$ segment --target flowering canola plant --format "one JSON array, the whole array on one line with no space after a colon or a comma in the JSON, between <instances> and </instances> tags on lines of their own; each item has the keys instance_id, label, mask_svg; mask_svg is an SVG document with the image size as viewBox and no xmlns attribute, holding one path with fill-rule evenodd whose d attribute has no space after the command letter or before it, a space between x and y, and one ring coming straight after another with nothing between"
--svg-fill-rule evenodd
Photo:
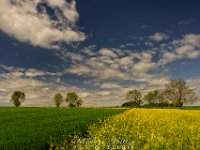
<instances>
[{"instance_id":1,"label":"flowering canola plant","mask_svg":"<svg viewBox=\"0 0 200 150\"><path fill-rule=\"evenodd\" d=\"M74 143L73 149L86 150L96 150L111 149L115 150L120 149L124 150L128 149L132 150L166 150L196 150L200 149L200 111L196 110L181 110L159 109L132 109L123 113L109 118L105 121L101 123L93 124L89 129L89 138L79 138L77 137Z\"/></svg>"}]
</instances>

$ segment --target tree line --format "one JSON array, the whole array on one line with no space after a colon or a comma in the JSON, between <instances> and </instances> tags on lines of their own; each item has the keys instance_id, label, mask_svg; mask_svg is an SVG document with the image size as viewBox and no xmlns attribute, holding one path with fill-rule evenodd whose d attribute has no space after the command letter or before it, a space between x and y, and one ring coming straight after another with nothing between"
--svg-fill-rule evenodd
<instances>
[{"instance_id":1,"label":"tree line","mask_svg":"<svg viewBox=\"0 0 200 150\"><path fill-rule=\"evenodd\" d=\"M156 90L147 92L143 97L141 91L137 90L133 90L129 91L126 95L127 102L121 105L124 107L128 106L135 107L177 107L182 108L184 104L191 104L195 102L198 98L196 94L193 89L189 87L185 81L180 79L181 80L171 80L169 83L165 84L165 89L162 91Z\"/></svg>"},{"instance_id":2,"label":"tree line","mask_svg":"<svg viewBox=\"0 0 200 150\"><path fill-rule=\"evenodd\" d=\"M165 89L162 91L157 90L151 91L150 91L144 95L142 95L141 91L135 89L130 91L126 94L126 100L129 101L123 104L122 103L122 107L130 106L131 107L168 107L173 106L183 108L181 107L185 104L191 104L195 102L198 98L193 89L188 86L184 80L171 80L170 82L165 85ZM53 98L54 103L58 108L64 101L68 103L69 103L69 107L76 107L81 106L83 102L81 98L74 92L69 92L70 93L67 93L65 99L60 93L56 93ZM24 102L25 98L25 93L20 91L15 91L11 96L11 102L17 107L18 107Z\"/></svg>"},{"instance_id":3,"label":"tree line","mask_svg":"<svg viewBox=\"0 0 200 150\"><path fill-rule=\"evenodd\" d=\"M69 103L69 107L77 107L82 105L83 101L75 92L70 92L68 93L67 93L65 98L59 93L56 93L53 98L54 104L57 106L55 107L59 107L64 101L65 100L65 102ZM12 95L11 96L11 102L17 107L18 107L24 102L26 97L24 92L20 91L14 91Z\"/></svg>"}]
</instances>

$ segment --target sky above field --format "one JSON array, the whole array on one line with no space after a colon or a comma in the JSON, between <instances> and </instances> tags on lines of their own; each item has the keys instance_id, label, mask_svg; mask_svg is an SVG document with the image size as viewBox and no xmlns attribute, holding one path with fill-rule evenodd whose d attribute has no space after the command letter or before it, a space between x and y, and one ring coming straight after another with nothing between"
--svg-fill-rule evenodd
<instances>
[{"instance_id":1,"label":"sky above field","mask_svg":"<svg viewBox=\"0 0 200 150\"><path fill-rule=\"evenodd\" d=\"M120 105L125 101L124 96L129 90L136 89L140 90L144 93L151 90L162 90L167 82L172 79L184 79L198 93L200 93L200 19L200 0L89 0L0 0L0 21L0 106L10 106L10 96L14 90L20 90L26 92L26 100L23 106L49 106L53 105L52 98L55 93L59 92L64 95L68 92L73 91L77 92L83 99L84 105L91 106L111 106ZM196 104L200 104L199 100Z\"/></svg>"}]
</instances>

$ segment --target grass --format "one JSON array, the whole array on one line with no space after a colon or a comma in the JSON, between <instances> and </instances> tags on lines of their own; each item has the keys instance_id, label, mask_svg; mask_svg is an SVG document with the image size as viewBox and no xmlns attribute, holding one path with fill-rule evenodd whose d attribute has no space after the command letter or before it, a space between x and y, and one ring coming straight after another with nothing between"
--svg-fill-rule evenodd
<instances>
[{"instance_id":1,"label":"grass","mask_svg":"<svg viewBox=\"0 0 200 150\"><path fill-rule=\"evenodd\" d=\"M200 106L183 106L183 109L192 110L200 110Z\"/></svg>"},{"instance_id":2,"label":"grass","mask_svg":"<svg viewBox=\"0 0 200 150\"><path fill-rule=\"evenodd\" d=\"M79 108L75 109L63 108L24 108L0 107L0 149L7 150L21 150L26 149L30 150L49 149L50 143L58 143L70 135L83 133L87 131L89 125L98 121L99 120L109 116L124 112L124 109L120 109L88 108Z\"/></svg>"},{"instance_id":3,"label":"grass","mask_svg":"<svg viewBox=\"0 0 200 150\"><path fill-rule=\"evenodd\" d=\"M76 135L73 142L75 143L72 149L96 149L100 150L102 149L106 150L113 149L130 149L139 150L143 149L148 150L186 150L195 150L200 149L200 110L192 110L166 109L132 109L123 113L109 118L101 124L93 124L89 129L89 133L88 138L81 138ZM67 149L65 144L60 146L61 147Z\"/></svg>"}]
</instances>

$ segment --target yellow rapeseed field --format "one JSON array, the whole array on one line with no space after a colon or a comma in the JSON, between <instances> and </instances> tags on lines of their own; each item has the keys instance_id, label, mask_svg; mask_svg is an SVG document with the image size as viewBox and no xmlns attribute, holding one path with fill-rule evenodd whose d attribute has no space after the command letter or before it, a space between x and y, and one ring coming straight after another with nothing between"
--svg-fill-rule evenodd
<instances>
[{"instance_id":1,"label":"yellow rapeseed field","mask_svg":"<svg viewBox=\"0 0 200 150\"><path fill-rule=\"evenodd\" d=\"M115 150L120 149L132 149L137 150L141 149L156 150L200 150L200 111L196 110L181 110L159 109L132 109L127 111L122 114L112 117L101 123L96 124L92 125L89 129L89 138L76 138L74 145L74 149L79 149L88 150L92 149L97 150L111 149Z\"/></svg>"}]
</instances>

